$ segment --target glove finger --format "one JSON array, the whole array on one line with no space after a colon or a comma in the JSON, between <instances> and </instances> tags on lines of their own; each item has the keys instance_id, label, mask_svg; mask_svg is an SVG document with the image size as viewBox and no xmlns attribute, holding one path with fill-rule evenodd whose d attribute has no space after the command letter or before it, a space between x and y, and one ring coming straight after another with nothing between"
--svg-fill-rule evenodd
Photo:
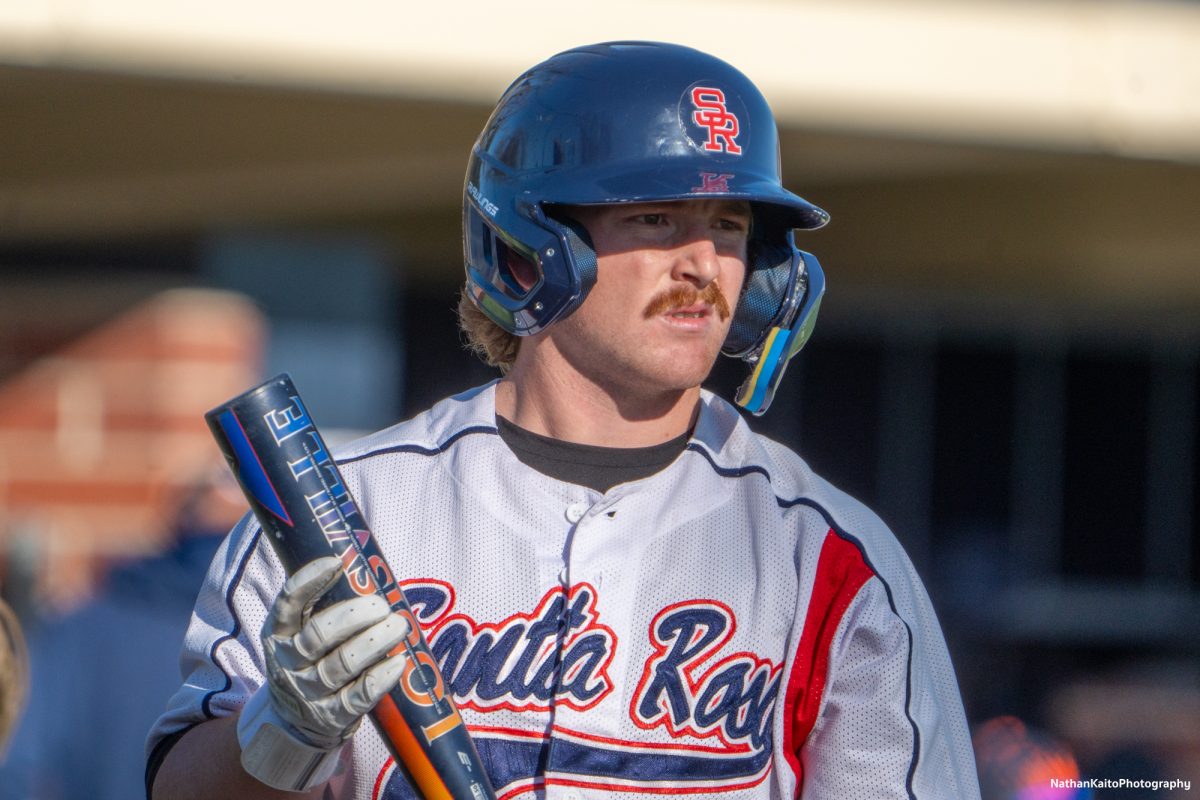
<instances>
[{"instance_id":1,"label":"glove finger","mask_svg":"<svg viewBox=\"0 0 1200 800\"><path fill-rule=\"evenodd\" d=\"M339 690L381 660L407 637L410 631L409 623L397 614L389 613L386 618L350 639L332 651L317 664L316 668L323 686L330 690Z\"/></svg>"},{"instance_id":2,"label":"glove finger","mask_svg":"<svg viewBox=\"0 0 1200 800\"><path fill-rule=\"evenodd\" d=\"M313 615L292 639L297 652L310 662L316 661L344 642L392 615L387 601L377 595L368 595L339 602Z\"/></svg>"},{"instance_id":3,"label":"glove finger","mask_svg":"<svg viewBox=\"0 0 1200 800\"><path fill-rule=\"evenodd\" d=\"M374 708L381 698L397 685L409 658L405 652L401 652L370 668L354 682L340 691L338 697L342 706L351 714L361 716Z\"/></svg>"},{"instance_id":4,"label":"glove finger","mask_svg":"<svg viewBox=\"0 0 1200 800\"><path fill-rule=\"evenodd\" d=\"M305 611L338 580L341 569L340 560L332 555L313 560L304 566L288 579L274 603L264 634L289 637L300 631Z\"/></svg>"}]
</instances>

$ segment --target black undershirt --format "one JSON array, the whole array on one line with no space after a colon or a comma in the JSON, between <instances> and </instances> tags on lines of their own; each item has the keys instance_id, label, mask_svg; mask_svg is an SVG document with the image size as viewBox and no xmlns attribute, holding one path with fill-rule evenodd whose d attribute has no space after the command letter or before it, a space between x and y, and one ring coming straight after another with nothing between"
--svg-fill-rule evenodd
<instances>
[{"instance_id":1,"label":"black undershirt","mask_svg":"<svg viewBox=\"0 0 1200 800\"><path fill-rule=\"evenodd\" d=\"M646 447L624 448L605 447L568 442L540 435L519 427L505 418L497 416L497 426L500 437L521 462L543 474L555 479L587 487L602 493L619 484L644 478L659 472L673 462L684 450L689 438L688 432L664 443Z\"/></svg>"}]
</instances>

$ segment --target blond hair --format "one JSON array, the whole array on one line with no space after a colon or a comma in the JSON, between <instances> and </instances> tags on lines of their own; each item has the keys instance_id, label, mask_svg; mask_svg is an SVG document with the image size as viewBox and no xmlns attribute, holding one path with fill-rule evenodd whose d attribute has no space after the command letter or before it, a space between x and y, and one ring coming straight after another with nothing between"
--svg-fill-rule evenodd
<instances>
[{"instance_id":1,"label":"blond hair","mask_svg":"<svg viewBox=\"0 0 1200 800\"><path fill-rule=\"evenodd\" d=\"M506 331L479 309L464 286L460 294L457 310L460 328L465 336L467 348L490 366L498 367L502 374L507 374L515 360L520 344L520 337Z\"/></svg>"},{"instance_id":2,"label":"blond hair","mask_svg":"<svg viewBox=\"0 0 1200 800\"><path fill-rule=\"evenodd\" d=\"M16 725L28 693L28 658L25 640L20 623L12 609L0 598L0 685L0 761L6 749L8 741Z\"/></svg>"}]
</instances>

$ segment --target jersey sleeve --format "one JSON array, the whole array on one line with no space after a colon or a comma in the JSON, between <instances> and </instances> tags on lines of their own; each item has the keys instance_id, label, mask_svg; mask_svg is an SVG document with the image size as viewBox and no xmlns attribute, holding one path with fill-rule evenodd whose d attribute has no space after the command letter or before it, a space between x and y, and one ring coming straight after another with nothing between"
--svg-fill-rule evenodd
<instances>
[{"instance_id":1,"label":"jersey sleeve","mask_svg":"<svg viewBox=\"0 0 1200 800\"><path fill-rule=\"evenodd\" d=\"M829 532L848 563L842 570L843 610L830 641L815 718L799 752L804 800L892 800L973 800L979 797L978 781L958 687L941 630L924 588L898 545L875 564L861 542Z\"/></svg>"},{"instance_id":2,"label":"jersey sleeve","mask_svg":"<svg viewBox=\"0 0 1200 800\"><path fill-rule=\"evenodd\" d=\"M236 713L263 681L263 657L260 634L270 606L283 584L284 572L272 550L261 538L261 528L248 514L231 532L218 550L202 584L180 654L180 666L183 682L150 732L146 746L147 755L152 754L163 739L200 722Z\"/></svg>"},{"instance_id":3,"label":"jersey sleeve","mask_svg":"<svg viewBox=\"0 0 1200 800\"><path fill-rule=\"evenodd\" d=\"M788 674L783 725L784 756L795 775L799 798L817 800L979 800L979 789L972 748L958 687L940 625L920 579L899 542L877 516L848 496L827 487L820 498L796 502L810 512L804 548L817 556L803 574L811 577L811 590L801 597L799 635Z\"/></svg>"}]
</instances>

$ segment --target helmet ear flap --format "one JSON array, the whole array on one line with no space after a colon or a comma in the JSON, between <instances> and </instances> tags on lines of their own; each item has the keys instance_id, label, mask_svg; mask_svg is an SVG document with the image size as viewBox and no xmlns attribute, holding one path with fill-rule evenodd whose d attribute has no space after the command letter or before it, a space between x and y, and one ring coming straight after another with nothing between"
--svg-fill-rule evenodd
<instances>
[{"instance_id":1,"label":"helmet ear flap","mask_svg":"<svg viewBox=\"0 0 1200 800\"><path fill-rule=\"evenodd\" d=\"M562 211L551 207L546 214L546 223L555 229L560 239L565 242L572 261L579 275L582 288L579 300L571 310L578 306L595 282L597 267L597 257L593 241L585 226Z\"/></svg>"},{"instance_id":2,"label":"helmet ear flap","mask_svg":"<svg viewBox=\"0 0 1200 800\"><path fill-rule=\"evenodd\" d=\"M757 340L739 356L751 366L751 371L736 393L735 402L755 415L761 415L769 408L789 360L806 344L811 335L825 288L824 273L815 256L791 246L792 236L790 231L787 237L791 250L788 273L788 288L773 319L760 331ZM769 286L772 278L783 279L781 273L775 276L764 276L757 288ZM771 304L764 298L757 303L766 308ZM757 289L752 284L750 291Z\"/></svg>"},{"instance_id":3,"label":"helmet ear flap","mask_svg":"<svg viewBox=\"0 0 1200 800\"><path fill-rule=\"evenodd\" d=\"M576 309L595 282L596 256L586 229L574 220L561 221L547 217L539 206L530 206L525 211L529 216L510 215L503 226L469 200L464 205L464 258L466 265L468 291L478 307L502 329L519 336L535 334ZM537 249L528 247L526 242L537 242ZM519 231L519 236L510 235L513 230Z\"/></svg>"},{"instance_id":4,"label":"helmet ear flap","mask_svg":"<svg viewBox=\"0 0 1200 800\"><path fill-rule=\"evenodd\" d=\"M536 263L517 251L501 237L496 227L470 202L464 205L464 256L467 267L468 283L480 309L498 325L509 332L514 332L519 323L514 312L520 309L537 287L540 280ZM518 258L523 263L515 272L513 268Z\"/></svg>"}]
</instances>

